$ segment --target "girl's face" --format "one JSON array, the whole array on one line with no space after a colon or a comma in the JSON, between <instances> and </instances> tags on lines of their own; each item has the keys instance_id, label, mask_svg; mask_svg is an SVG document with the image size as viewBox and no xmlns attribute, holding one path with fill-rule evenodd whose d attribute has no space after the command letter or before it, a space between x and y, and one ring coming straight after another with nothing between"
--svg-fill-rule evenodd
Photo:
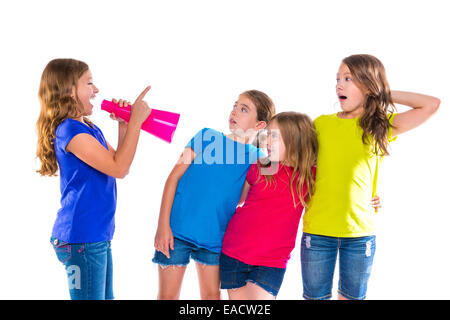
<instances>
[{"instance_id":1,"label":"girl's face","mask_svg":"<svg viewBox=\"0 0 450 320\"><path fill-rule=\"evenodd\" d=\"M363 111L363 105L365 98L365 94L355 83L352 78L351 72L346 64L342 63L338 71L337 76L336 93L340 102L341 107L343 111L349 115L354 116L359 116Z\"/></svg>"},{"instance_id":2,"label":"girl's face","mask_svg":"<svg viewBox=\"0 0 450 320\"><path fill-rule=\"evenodd\" d=\"M285 161L286 148L277 122L275 121L271 121L268 127L267 132L267 150L270 161L275 162L281 162Z\"/></svg>"},{"instance_id":3,"label":"girl's face","mask_svg":"<svg viewBox=\"0 0 450 320\"><path fill-rule=\"evenodd\" d=\"M240 130L243 134L248 130L252 129L256 131L265 128L265 122L257 120L257 109L253 102L245 95L241 94L238 99L235 103L229 117L229 128L231 132L236 133Z\"/></svg>"},{"instance_id":4,"label":"girl's face","mask_svg":"<svg viewBox=\"0 0 450 320\"><path fill-rule=\"evenodd\" d=\"M92 114L93 105L90 102L91 99L95 98L95 94L99 92L98 88L93 84L92 75L90 70L87 70L80 78L77 83L77 88L73 87L73 98L78 97L81 104L81 110L83 110L83 115L88 116Z\"/></svg>"}]
</instances>

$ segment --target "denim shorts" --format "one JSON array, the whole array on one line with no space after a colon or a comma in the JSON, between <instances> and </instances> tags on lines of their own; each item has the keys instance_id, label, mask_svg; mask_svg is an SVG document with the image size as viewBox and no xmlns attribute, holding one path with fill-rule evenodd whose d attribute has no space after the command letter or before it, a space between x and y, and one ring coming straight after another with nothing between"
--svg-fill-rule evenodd
<instances>
[{"instance_id":1,"label":"denim shorts","mask_svg":"<svg viewBox=\"0 0 450 320\"><path fill-rule=\"evenodd\" d=\"M261 266L257 266L246 264L238 260L221 253L220 258L220 264L219 269L220 273L221 289L235 289L240 288L246 285L247 281L254 283L276 297L278 293L282 283L286 269L284 268L280 268Z\"/></svg>"},{"instance_id":2,"label":"denim shorts","mask_svg":"<svg viewBox=\"0 0 450 320\"><path fill-rule=\"evenodd\" d=\"M152 260L153 262L158 264L163 267L170 266L186 266L190 262L190 258L202 264L207 265L219 265L219 253L213 252L204 248L199 247L192 243L174 237L174 251L169 248L170 258L167 258L162 252L155 250L154 258Z\"/></svg>"},{"instance_id":3,"label":"denim shorts","mask_svg":"<svg viewBox=\"0 0 450 320\"><path fill-rule=\"evenodd\" d=\"M303 283L303 297L306 299L325 300L331 297L334 270L338 254L339 252L339 280L338 293L347 299L356 300L363 300L366 296L367 286L371 271L376 247L375 236L371 236L351 238L342 238L323 236L304 233L301 240L301 264Z\"/></svg>"},{"instance_id":4,"label":"denim shorts","mask_svg":"<svg viewBox=\"0 0 450 320\"><path fill-rule=\"evenodd\" d=\"M67 274L69 287L70 296L72 300L109 300L114 299L113 290L113 271L111 247L110 241L97 242L87 243L71 244L55 238L51 237L50 241L58 259L64 266Z\"/></svg>"}]
</instances>

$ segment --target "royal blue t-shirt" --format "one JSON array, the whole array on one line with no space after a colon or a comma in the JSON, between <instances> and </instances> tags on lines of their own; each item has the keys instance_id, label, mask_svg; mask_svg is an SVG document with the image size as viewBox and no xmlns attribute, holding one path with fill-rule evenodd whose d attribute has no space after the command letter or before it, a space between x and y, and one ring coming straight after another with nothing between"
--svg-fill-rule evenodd
<instances>
[{"instance_id":1,"label":"royal blue t-shirt","mask_svg":"<svg viewBox=\"0 0 450 320\"><path fill-rule=\"evenodd\" d=\"M91 135L95 138L108 150L107 143L100 129L96 126L91 127L79 121L68 118L57 127L54 142L54 146L60 174L61 207L58 212L51 236L69 243L82 243L106 241L112 240L115 227L114 218L116 206L116 179L105 174L93 168L65 149L73 137L79 134L84 133Z\"/></svg>"},{"instance_id":2,"label":"royal blue t-shirt","mask_svg":"<svg viewBox=\"0 0 450 320\"><path fill-rule=\"evenodd\" d=\"M220 254L224 233L239 201L247 172L252 164L263 154L259 149L252 145L239 143L212 129L204 128L196 134L186 146L191 148L196 153L196 157L178 183L171 213L171 227L173 236Z\"/></svg>"}]
</instances>

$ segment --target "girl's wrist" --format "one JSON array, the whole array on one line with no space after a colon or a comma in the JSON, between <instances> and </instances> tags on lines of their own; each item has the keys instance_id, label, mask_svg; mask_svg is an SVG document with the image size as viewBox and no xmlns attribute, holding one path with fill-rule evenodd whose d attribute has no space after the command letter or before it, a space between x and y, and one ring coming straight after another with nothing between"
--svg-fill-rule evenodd
<instances>
[{"instance_id":1,"label":"girl's wrist","mask_svg":"<svg viewBox=\"0 0 450 320\"><path fill-rule=\"evenodd\" d=\"M398 100L398 91L394 90L391 90L390 95L391 93L391 98L394 103L399 103Z\"/></svg>"},{"instance_id":2,"label":"girl's wrist","mask_svg":"<svg viewBox=\"0 0 450 320\"><path fill-rule=\"evenodd\" d=\"M132 119L130 119L130 122L128 122L126 127L127 131L137 129L135 130L140 130L142 124Z\"/></svg>"},{"instance_id":3,"label":"girl's wrist","mask_svg":"<svg viewBox=\"0 0 450 320\"><path fill-rule=\"evenodd\" d=\"M170 216L167 220L167 217L161 217L158 222L158 228L170 228Z\"/></svg>"},{"instance_id":4,"label":"girl's wrist","mask_svg":"<svg viewBox=\"0 0 450 320\"><path fill-rule=\"evenodd\" d=\"M128 126L128 123L124 121L120 121L118 124L119 129L124 129L126 130Z\"/></svg>"}]
</instances>

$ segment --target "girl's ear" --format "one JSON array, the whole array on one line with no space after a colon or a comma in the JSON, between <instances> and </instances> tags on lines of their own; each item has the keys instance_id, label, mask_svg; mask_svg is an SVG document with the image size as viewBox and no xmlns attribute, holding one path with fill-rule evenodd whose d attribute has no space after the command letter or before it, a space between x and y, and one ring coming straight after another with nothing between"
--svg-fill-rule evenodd
<instances>
[{"instance_id":1,"label":"girl's ear","mask_svg":"<svg viewBox=\"0 0 450 320\"><path fill-rule=\"evenodd\" d=\"M256 124L256 128L259 130L263 130L262 129L266 128L267 124L265 121L260 121Z\"/></svg>"}]
</instances>

